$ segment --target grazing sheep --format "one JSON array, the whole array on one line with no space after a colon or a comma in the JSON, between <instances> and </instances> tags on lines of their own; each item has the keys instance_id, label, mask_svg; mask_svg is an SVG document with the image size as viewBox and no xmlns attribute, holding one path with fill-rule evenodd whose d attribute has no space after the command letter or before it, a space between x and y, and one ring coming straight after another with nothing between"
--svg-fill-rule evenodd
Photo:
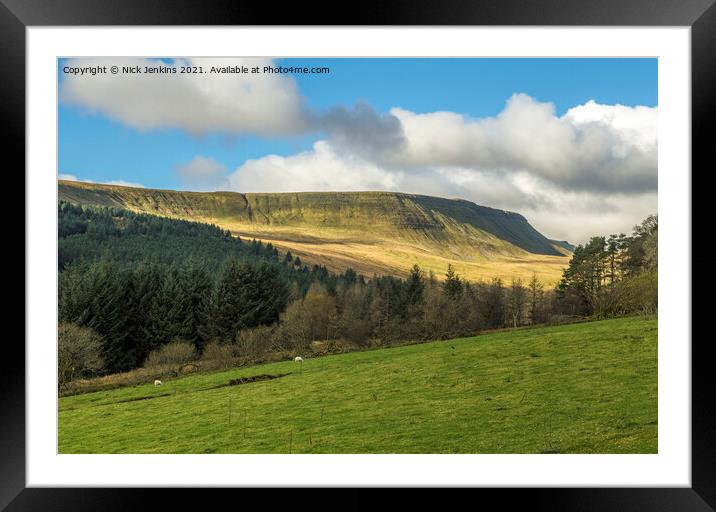
<instances>
[{"instance_id":1,"label":"grazing sheep","mask_svg":"<svg viewBox=\"0 0 716 512\"><path fill-rule=\"evenodd\" d=\"M301 362L301 363L303 362L303 358L299 356L298 356L294 358L294 362Z\"/></svg>"},{"instance_id":2,"label":"grazing sheep","mask_svg":"<svg viewBox=\"0 0 716 512\"><path fill-rule=\"evenodd\" d=\"M155 388L157 386L161 386L163 384L161 380L157 379L155 379L154 384Z\"/></svg>"}]
</instances>

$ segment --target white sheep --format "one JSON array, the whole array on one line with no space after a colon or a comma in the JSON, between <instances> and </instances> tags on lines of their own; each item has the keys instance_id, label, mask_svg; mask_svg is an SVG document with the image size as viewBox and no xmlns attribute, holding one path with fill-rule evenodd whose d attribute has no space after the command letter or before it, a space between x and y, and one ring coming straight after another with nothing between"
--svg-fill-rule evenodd
<instances>
[{"instance_id":1,"label":"white sheep","mask_svg":"<svg viewBox=\"0 0 716 512\"><path fill-rule=\"evenodd\" d=\"M298 356L294 358L294 362L298 362L302 363L303 362L303 358L299 356Z\"/></svg>"},{"instance_id":2,"label":"white sheep","mask_svg":"<svg viewBox=\"0 0 716 512\"><path fill-rule=\"evenodd\" d=\"M157 386L161 386L163 384L161 380L157 379L155 379L154 384L155 388Z\"/></svg>"}]
</instances>

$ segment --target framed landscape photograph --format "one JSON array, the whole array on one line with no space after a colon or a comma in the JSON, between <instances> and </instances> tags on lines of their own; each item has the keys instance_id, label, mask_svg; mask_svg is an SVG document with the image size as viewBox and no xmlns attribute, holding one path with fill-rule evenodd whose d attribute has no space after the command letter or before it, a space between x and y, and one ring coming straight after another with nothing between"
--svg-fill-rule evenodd
<instances>
[{"instance_id":1,"label":"framed landscape photograph","mask_svg":"<svg viewBox=\"0 0 716 512\"><path fill-rule=\"evenodd\" d=\"M86 58L59 58L58 163L58 453L658 453L658 374L657 59L379 58Z\"/></svg>"},{"instance_id":2,"label":"framed landscape photograph","mask_svg":"<svg viewBox=\"0 0 716 512\"><path fill-rule=\"evenodd\" d=\"M13 360L13 388L4 396L3 502L9 510L123 508L142 499L139 489L62 489L69 487L531 487L508 498L542 508L578 510L711 510L715 501L709 360L692 340L691 269L692 169L705 155L704 127L713 114L714 6L696 1L687 8L667 1L650 22L626 4L568 9L546 1L539 13L516 2L485 11L462 3L437 14L427 3L406 9L388 2L378 13L358 15L354 26L285 25L262 8L217 4L213 10L180 1L167 11L136 4L116 15L77 0L65 10L47 2L6 3L8 80L2 86L17 149L26 163L26 346Z\"/></svg>"}]
</instances>

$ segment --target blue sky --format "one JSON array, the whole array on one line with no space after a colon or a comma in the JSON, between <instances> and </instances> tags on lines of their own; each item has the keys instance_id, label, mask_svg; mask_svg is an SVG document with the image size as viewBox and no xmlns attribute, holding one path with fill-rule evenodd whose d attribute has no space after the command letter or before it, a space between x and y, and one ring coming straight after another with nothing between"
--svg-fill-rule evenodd
<instances>
[{"instance_id":1,"label":"blue sky","mask_svg":"<svg viewBox=\"0 0 716 512\"><path fill-rule=\"evenodd\" d=\"M153 188L196 190L276 191L381 189L465 198L482 204L521 212L554 237L579 239L602 224L622 232L656 209L656 122L658 94L657 59L285 59L259 62L274 65L330 68L330 74L151 76L111 75L81 76L64 73L66 65L78 68L116 64L221 65L259 63L254 59L218 59L168 60L83 58L58 62L60 88L58 174L80 180L137 184ZM569 210L572 221L563 220Z\"/></svg>"},{"instance_id":2,"label":"blue sky","mask_svg":"<svg viewBox=\"0 0 716 512\"><path fill-rule=\"evenodd\" d=\"M497 115L513 93L525 93L539 100L554 103L558 115L591 99L598 103L655 106L657 102L657 59L282 59L283 65L330 66L330 75L293 75L301 94L312 108L325 109L338 105L352 106L358 101L365 101L381 113L397 106L419 113L447 110L478 118ZM287 155L309 148L320 134L285 137L232 136L223 134L195 137L177 129L142 132L84 108L60 104L58 110L59 142L59 159L58 172L93 181L122 180L156 188L184 188L173 170L197 154L208 155L229 168L237 167L246 160L270 154ZM60 87L65 76L60 72Z\"/></svg>"}]
</instances>

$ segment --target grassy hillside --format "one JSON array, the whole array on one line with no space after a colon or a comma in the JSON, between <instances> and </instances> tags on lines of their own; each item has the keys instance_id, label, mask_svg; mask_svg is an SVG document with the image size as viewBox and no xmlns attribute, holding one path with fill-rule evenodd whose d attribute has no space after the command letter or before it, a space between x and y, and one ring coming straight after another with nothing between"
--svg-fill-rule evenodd
<instances>
[{"instance_id":1,"label":"grassy hillside","mask_svg":"<svg viewBox=\"0 0 716 512\"><path fill-rule=\"evenodd\" d=\"M558 251L566 255L569 255L574 252L576 247L568 242L569 241L550 240L554 248Z\"/></svg>"},{"instance_id":2,"label":"grassy hillside","mask_svg":"<svg viewBox=\"0 0 716 512\"><path fill-rule=\"evenodd\" d=\"M633 317L598 322L511 331L470 338L308 359L301 366L291 361L176 379L156 388L150 384L59 399L59 453L325 453L657 453L657 320ZM276 379L229 386L229 380L261 374L285 375Z\"/></svg>"},{"instance_id":3,"label":"grassy hillside","mask_svg":"<svg viewBox=\"0 0 716 512\"><path fill-rule=\"evenodd\" d=\"M441 276L450 263L465 277L471 280L518 277L527 278L535 271L543 281L551 284L557 281L568 260L564 250L538 232L519 214L479 206L467 201L387 192L351 192L248 194L228 192L201 193L159 190L59 181L59 199L78 204L121 207L134 211L216 224L240 236L265 240L284 250L290 250L308 263L320 263L334 271L342 271L349 267L368 275L375 273L405 276L412 265L417 263Z\"/></svg>"}]
</instances>

